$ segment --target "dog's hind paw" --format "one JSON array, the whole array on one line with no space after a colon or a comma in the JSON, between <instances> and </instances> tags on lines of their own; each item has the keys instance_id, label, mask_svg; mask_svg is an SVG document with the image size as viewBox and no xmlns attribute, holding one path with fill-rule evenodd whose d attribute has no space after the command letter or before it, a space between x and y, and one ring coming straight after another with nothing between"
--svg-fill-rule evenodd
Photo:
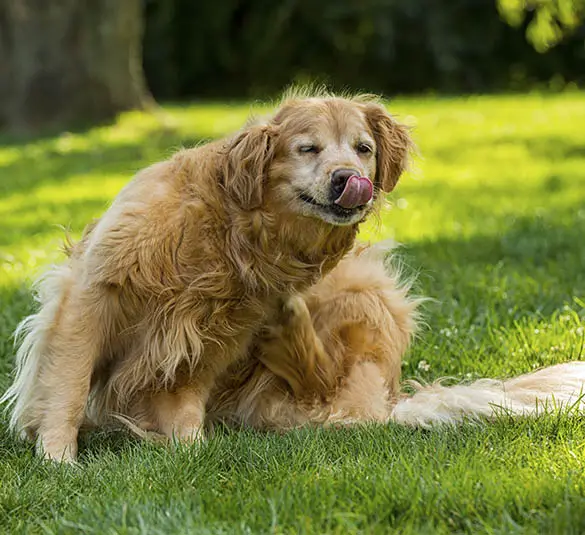
<instances>
[{"instance_id":1,"label":"dog's hind paw","mask_svg":"<svg viewBox=\"0 0 585 535\"><path fill-rule=\"evenodd\" d=\"M301 295L294 295L280 301L278 313L274 322L283 327L287 327L293 324L299 323L308 320L310 321L310 314L305 301Z\"/></svg>"}]
</instances>

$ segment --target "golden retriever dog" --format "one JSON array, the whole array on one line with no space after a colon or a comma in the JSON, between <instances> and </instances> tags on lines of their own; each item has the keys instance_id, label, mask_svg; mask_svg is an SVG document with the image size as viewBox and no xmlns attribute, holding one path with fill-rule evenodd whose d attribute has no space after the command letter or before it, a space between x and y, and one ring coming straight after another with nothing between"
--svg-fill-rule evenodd
<instances>
[{"instance_id":1,"label":"golden retriever dog","mask_svg":"<svg viewBox=\"0 0 585 535\"><path fill-rule=\"evenodd\" d=\"M308 288L333 268L352 248L360 223L382 203L383 193L393 190L406 164L411 144L407 129L392 118L381 104L365 97L341 98L324 94L313 95L290 94L275 113L265 120L250 123L235 135L175 154L172 158L144 169L122 190L102 218L87 227L79 243L68 247L68 262L51 270L39 283L40 310L20 325L21 344L16 357L16 378L3 399L12 405L11 427L37 443L37 451L48 459L72 461L76 458L78 430L87 414L100 424L119 414L142 429L187 441L200 439L210 392L226 368L248 355L253 337L290 297ZM276 369L278 357L264 357Z\"/></svg>"},{"instance_id":2,"label":"golden retriever dog","mask_svg":"<svg viewBox=\"0 0 585 535\"><path fill-rule=\"evenodd\" d=\"M390 265L384 265L385 248L380 244L372 248L359 246L317 283L284 303L280 313L270 319L254 343L250 358L238 361L219 380L210 398L208 416L210 423L220 420L236 425L269 430L285 430L305 425L344 425L369 422L389 422L418 427L429 427L439 424L455 424L468 420L489 420L501 414L516 416L533 416L561 408L585 409L585 362L571 362L550 367L509 380L482 379L470 384L458 384L448 387L439 382L426 386L410 381L415 394L405 393L400 384L401 362L415 331L418 317L417 308L421 300L408 296L409 286Z\"/></svg>"}]
</instances>

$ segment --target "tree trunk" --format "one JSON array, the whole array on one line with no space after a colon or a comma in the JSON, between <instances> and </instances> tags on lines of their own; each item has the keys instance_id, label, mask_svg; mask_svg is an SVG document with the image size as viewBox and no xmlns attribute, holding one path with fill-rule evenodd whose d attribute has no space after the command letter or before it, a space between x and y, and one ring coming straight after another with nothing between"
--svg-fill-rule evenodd
<instances>
[{"instance_id":1,"label":"tree trunk","mask_svg":"<svg viewBox=\"0 0 585 535\"><path fill-rule=\"evenodd\" d=\"M112 119L120 111L145 107L152 100L147 90L142 67L142 46L143 16L141 0L0 0L0 129L27 133L50 129L64 129Z\"/></svg>"}]
</instances>

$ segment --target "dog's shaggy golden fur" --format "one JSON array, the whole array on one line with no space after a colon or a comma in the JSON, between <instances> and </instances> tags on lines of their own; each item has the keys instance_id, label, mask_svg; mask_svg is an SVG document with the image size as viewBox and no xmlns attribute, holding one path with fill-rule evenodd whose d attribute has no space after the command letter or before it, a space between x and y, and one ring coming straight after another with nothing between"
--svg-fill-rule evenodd
<instances>
[{"instance_id":1,"label":"dog's shaggy golden fur","mask_svg":"<svg viewBox=\"0 0 585 535\"><path fill-rule=\"evenodd\" d=\"M181 152L142 171L122 191L101 219L88 226L80 242L68 248L69 262L50 271L39 286L40 312L24 321L19 330L25 336L17 354L17 376L4 398L13 404L11 426L37 442L39 452L51 459L73 460L76 456L78 429L87 414L100 424L119 414L141 427L186 441L200 438L209 394L226 368L248 355L254 334L279 310L283 301L319 280L351 250L359 225L382 201L381 191L392 191L405 165L411 144L407 129L396 122L379 103L364 97L340 98L324 94L312 96L289 94L273 117L251 123L234 136ZM348 209L338 206L332 197L332 174L341 168L372 179L374 195L367 203ZM267 354L262 359L276 368L278 358Z\"/></svg>"},{"instance_id":2,"label":"dog's shaggy golden fur","mask_svg":"<svg viewBox=\"0 0 585 535\"><path fill-rule=\"evenodd\" d=\"M287 429L306 424L345 424L370 421L387 421L389 412L400 392L400 374L402 357L409 345L415 330L418 300L407 297L408 285L401 283L398 275L392 271L386 272L382 259L384 248L358 246L327 275L302 293L288 299L277 314L269 319L255 341L249 358L239 361L223 375L213 392L208 409L209 420L220 419L264 429Z\"/></svg>"}]
</instances>

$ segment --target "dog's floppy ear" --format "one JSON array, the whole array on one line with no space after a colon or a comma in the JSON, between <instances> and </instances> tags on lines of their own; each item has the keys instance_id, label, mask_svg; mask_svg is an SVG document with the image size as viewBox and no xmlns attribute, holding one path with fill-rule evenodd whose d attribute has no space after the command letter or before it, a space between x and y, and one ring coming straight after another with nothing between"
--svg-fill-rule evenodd
<instances>
[{"instance_id":1,"label":"dog's floppy ear","mask_svg":"<svg viewBox=\"0 0 585 535\"><path fill-rule=\"evenodd\" d=\"M365 105L366 117L375 139L376 147L376 182L384 192L391 192L397 183L399 178L406 168L414 146L407 127L395 121L381 104L369 103Z\"/></svg>"},{"instance_id":2,"label":"dog's floppy ear","mask_svg":"<svg viewBox=\"0 0 585 535\"><path fill-rule=\"evenodd\" d=\"M229 195L245 210L251 210L257 208L262 204L263 194L263 187L266 180L269 166L273 157L274 149L270 127L266 125L254 125L247 128L235 136L228 144L226 158L223 171L224 186Z\"/></svg>"}]
</instances>

